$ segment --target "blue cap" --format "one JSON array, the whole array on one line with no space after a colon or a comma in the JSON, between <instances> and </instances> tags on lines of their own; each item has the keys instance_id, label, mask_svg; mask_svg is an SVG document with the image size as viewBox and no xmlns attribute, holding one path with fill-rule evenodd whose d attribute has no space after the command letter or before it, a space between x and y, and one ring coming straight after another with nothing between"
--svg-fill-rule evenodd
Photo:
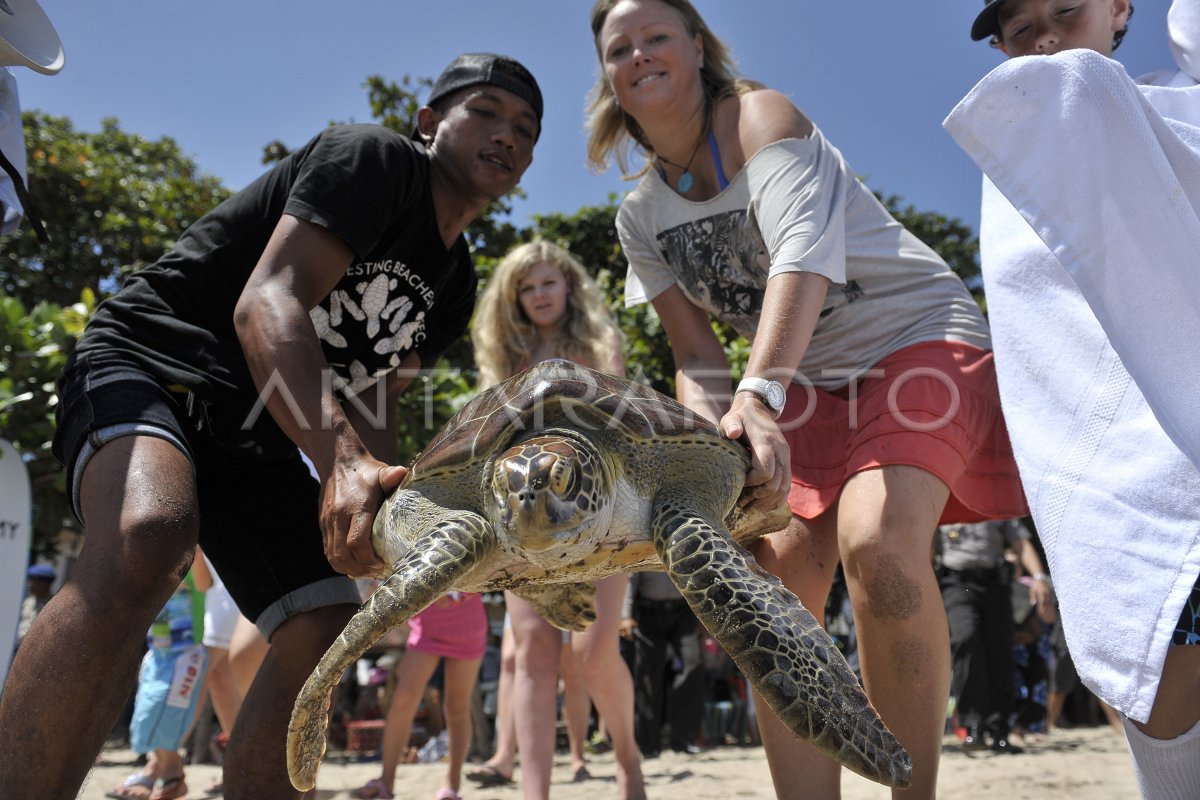
<instances>
[{"instance_id":1,"label":"blue cap","mask_svg":"<svg viewBox=\"0 0 1200 800\"><path fill-rule=\"evenodd\" d=\"M27 571L27 577L43 579L53 581L57 576L55 570L48 565L42 564L36 564L29 567Z\"/></svg>"}]
</instances>

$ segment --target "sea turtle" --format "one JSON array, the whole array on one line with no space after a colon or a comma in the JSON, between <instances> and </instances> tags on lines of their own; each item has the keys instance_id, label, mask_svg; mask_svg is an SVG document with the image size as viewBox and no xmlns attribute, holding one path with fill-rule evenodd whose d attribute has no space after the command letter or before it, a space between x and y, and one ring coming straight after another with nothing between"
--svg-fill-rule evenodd
<instances>
[{"instance_id":1,"label":"sea turtle","mask_svg":"<svg viewBox=\"0 0 1200 800\"><path fill-rule=\"evenodd\" d=\"M534 603L554 625L582 630L594 617L587 581L618 572L665 568L689 605L789 729L860 774L889 786L909 784L911 759L877 715L844 659L814 617L739 544L785 526L789 515L785 505L774 514L745 514L736 507L750 459L744 446L722 437L714 426L651 388L563 361L548 360L478 395L445 425L377 515L371 543L391 572L320 661L295 703L288 735L288 770L296 789L312 789L324 749L329 697L344 670L387 631L412 616L448 590L479 591L509 589Z\"/></svg>"}]
</instances>

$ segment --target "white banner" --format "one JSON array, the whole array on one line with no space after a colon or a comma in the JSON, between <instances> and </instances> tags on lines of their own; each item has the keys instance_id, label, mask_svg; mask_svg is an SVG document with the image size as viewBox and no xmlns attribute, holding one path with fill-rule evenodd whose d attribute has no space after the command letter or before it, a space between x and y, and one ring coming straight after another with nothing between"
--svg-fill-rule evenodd
<instances>
[{"instance_id":1,"label":"white banner","mask_svg":"<svg viewBox=\"0 0 1200 800\"><path fill-rule=\"evenodd\" d=\"M21 607L26 590L26 572L30 552L32 512L30 483L27 470L18 453L9 441L0 439L0 692L6 678L15 645Z\"/></svg>"}]
</instances>

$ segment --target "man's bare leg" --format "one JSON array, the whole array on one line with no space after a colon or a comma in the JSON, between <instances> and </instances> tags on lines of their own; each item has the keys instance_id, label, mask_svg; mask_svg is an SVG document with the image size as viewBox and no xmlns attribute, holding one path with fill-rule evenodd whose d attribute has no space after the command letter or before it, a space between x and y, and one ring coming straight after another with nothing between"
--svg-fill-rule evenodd
<instances>
[{"instance_id":1,"label":"man's bare leg","mask_svg":"<svg viewBox=\"0 0 1200 800\"><path fill-rule=\"evenodd\" d=\"M147 629L181 581L191 563L198 534L195 487L191 462L174 446L158 438L136 436L117 439L101 448L88 463L81 486L80 505L88 523L86 542L66 584L39 615L16 656L0 702L0 795L8 800L69 800L75 797L135 683Z\"/></svg>"},{"instance_id":2,"label":"man's bare leg","mask_svg":"<svg viewBox=\"0 0 1200 800\"><path fill-rule=\"evenodd\" d=\"M245 698L227 750L223 773L226 797L260 800L293 800L302 796L291 785L286 766L286 730L297 695L325 651L341 631L357 609L350 605L337 605L306 612L286 621L274 632L264 660Z\"/></svg>"}]
</instances>

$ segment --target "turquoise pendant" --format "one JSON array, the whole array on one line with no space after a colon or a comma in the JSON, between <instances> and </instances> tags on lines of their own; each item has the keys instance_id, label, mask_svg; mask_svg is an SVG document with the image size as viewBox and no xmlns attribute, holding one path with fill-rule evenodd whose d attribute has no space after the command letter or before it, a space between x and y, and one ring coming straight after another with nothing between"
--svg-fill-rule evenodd
<instances>
[{"instance_id":1,"label":"turquoise pendant","mask_svg":"<svg viewBox=\"0 0 1200 800\"><path fill-rule=\"evenodd\" d=\"M680 178L677 185L679 192L685 194L690 190L693 184L693 177L690 171L684 171Z\"/></svg>"}]
</instances>

